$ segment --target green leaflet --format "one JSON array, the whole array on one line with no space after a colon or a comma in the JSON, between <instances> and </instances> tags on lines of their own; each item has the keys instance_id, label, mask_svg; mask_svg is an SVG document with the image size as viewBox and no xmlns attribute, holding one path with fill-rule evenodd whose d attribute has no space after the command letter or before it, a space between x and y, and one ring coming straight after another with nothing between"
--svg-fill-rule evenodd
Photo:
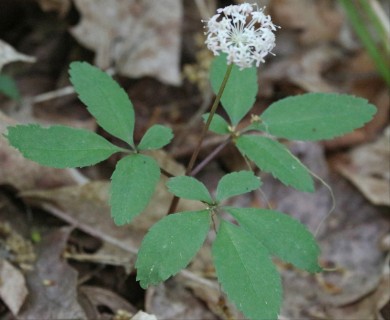
<instances>
[{"instance_id":1,"label":"green leaflet","mask_svg":"<svg viewBox=\"0 0 390 320\"><path fill-rule=\"evenodd\" d=\"M285 185L289 185L301 191L308 192L314 192L314 186L313 181L306 167L296 158L290 153L288 149L278 142L262 136L243 135L236 139L236 144L240 152L254 162L261 170L272 173L272 175L282 181Z\"/></svg>"},{"instance_id":2,"label":"green leaflet","mask_svg":"<svg viewBox=\"0 0 390 320\"><path fill-rule=\"evenodd\" d=\"M315 239L305 226L298 221L281 212L270 210L251 208L238 208L226 207L225 209L235 218L242 228L246 230L266 247L270 254L275 255L285 261L293 264L297 267L313 273L322 271L318 264L318 257L320 253L319 247Z\"/></svg>"},{"instance_id":3,"label":"green leaflet","mask_svg":"<svg viewBox=\"0 0 390 320\"><path fill-rule=\"evenodd\" d=\"M149 202L154 192L160 177L160 169L154 158L140 154L125 156L117 163L116 168L111 178L110 201L112 217L116 225L122 225L130 222L133 218L144 210Z\"/></svg>"},{"instance_id":4,"label":"green leaflet","mask_svg":"<svg viewBox=\"0 0 390 320\"><path fill-rule=\"evenodd\" d=\"M367 100L349 95L325 93L309 93L301 95L290 97L280 100L270 105L261 116L264 127L268 132L276 136L294 140L315 140L330 139L334 137L342 135L362 126L367 122L371 120L377 109L373 105L369 104Z\"/></svg>"},{"instance_id":5,"label":"green leaflet","mask_svg":"<svg viewBox=\"0 0 390 320\"><path fill-rule=\"evenodd\" d=\"M217 114L214 114L213 118L210 124L209 130L215 133L223 135L228 134L230 134L229 128L228 130L229 125L224 118ZM205 123L206 123L209 115L209 113L207 113L202 116L202 117Z\"/></svg>"},{"instance_id":6,"label":"green leaflet","mask_svg":"<svg viewBox=\"0 0 390 320\"><path fill-rule=\"evenodd\" d=\"M254 67L245 69L240 71L238 67L234 65L223 94L221 98L221 102L229 117L233 126L237 125L242 118L246 115L253 105L255 101L258 89L257 78L257 68ZM216 57L215 57L210 70L210 80L214 92L217 93L223 80L227 69L226 58L226 54L222 54Z\"/></svg>"},{"instance_id":7,"label":"green leaflet","mask_svg":"<svg viewBox=\"0 0 390 320\"><path fill-rule=\"evenodd\" d=\"M209 192L203 183L192 177L186 176L177 176L179 177L170 178L166 184L170 192L177 196L182 198L194 200L198 200L210 204L214 202Z\"/></svg>"},{"instance_id":8,"label":"green leaflet","mask_svg":"<svg viewBox=\"0 0 390 320\"><path fill-rule=\"evenodd\" d=\"M218 279L222 286L223 291L227 294L228 298L235 303L236 307L244 313L248 317L255 320L262 319L276 319L280 308L282 298L281 291L281 282L280 277L271 260L265 247L260 244L257 239L252 236L241 228L224 221L222 221L212 248L212 253Z\"/></svg>"},{"instance_id":9,"label":"green leaflet","mask_svg":"<svg viewBox=\"0 0 390 320\"><path fill-rule=\"evenodd\" d=\"M242 171L238 172L234 172L226 175L222 177L218 184L216 192L216 200L219 202L228 198L234 196L250 192L259 188L261 184L260 178L256 177L251 171Z\"/></svg>"},{"instance_id":10,"label":"green leaflet","mask_svg":"<svg viewBox=\"0 0 390 320\"><path fill-rule=\"evenodd\" d=\"M98 124L109 133L128 143L129 145L134 146L133 135L135 118L133 106L126 93L109 75L97 68L85 62L71 62L69 73L70 75L70 80L79 96L79 99L87 106L88 110L96 119Z\"/></svg>"},{"instance_id":11,"label":"green leaflet","mask_svg":"<svg viewBox=\"0 0 390 320\"><path fill-rule=\"evenodd\" d=\"M154 125L148 129L141 140L138 146L139 151L140 150L146 150L159 149L163 147L169 143L173 137L173 134L171 129L167 127L160 125Z\"/></svg>"},{"instance_id":12,"label":"green leaflet","mask_svg":"<svg viewBox=\"0 0 390 320\"><path fill-rule=\"evenodd\" d=\"M45 128L38 125L18 125L13 127L8 127L8 133L7 137L11 145L18 149L26 158L35 161L42 165L58 168L81 167L92 165L104 160L114 153L123 150L113 145L102 137L95 133L87 130L58 125Z\"/></svg>"},{"instance_id":13,"label":"green leaflet","mask_svg":"<svg viewBox=\"0 0 390 320\"><path fill-rule=\"evenodd\" d=\"M184 212L168 215L155 224L149 231L143 239L138 255L136 264L137 274L137 279L142 287L146 289L150 285L155 285L165 280L174 275L187 266L196 253L202 245L209 230L210 218L208 210L201 210L203 211Z\"/></svg>"}]
</instances>

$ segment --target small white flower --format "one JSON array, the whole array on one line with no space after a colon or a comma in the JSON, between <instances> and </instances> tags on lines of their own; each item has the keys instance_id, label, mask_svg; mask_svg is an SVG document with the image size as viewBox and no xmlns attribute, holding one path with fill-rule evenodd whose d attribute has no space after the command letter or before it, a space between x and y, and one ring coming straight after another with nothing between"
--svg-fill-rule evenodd
<instances>
[{"instance_id":1,"label":"small white flower","mask_svg":"<svg viewBox=\"0 0 390 320\"><path fill-rule=\"evenodd\" d=\"M227 53L227 60L228 64L234 63L242 69L252 67L254 63L258 67L268 53L272 54L272 50L275 46L275 36L273 32L279 27L273 24L269 15L265 15L263 9L259 9L256 4L251 4L246 3L239 5L231 5L217 10L217 14L210 18L207 22L206 28L209 29L204 33L207 35L206 44L208 48L212 51L214 55L218 55L222 52Z\"/></svg>"}]
</instances>

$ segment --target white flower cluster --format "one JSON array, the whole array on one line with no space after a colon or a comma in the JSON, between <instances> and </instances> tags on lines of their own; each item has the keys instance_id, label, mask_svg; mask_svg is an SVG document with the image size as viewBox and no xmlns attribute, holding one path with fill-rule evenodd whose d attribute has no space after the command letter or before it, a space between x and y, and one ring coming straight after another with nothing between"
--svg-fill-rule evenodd
<instances>
[{"instance_id":1,"label":"white flower cluster","mask_svg":"<svg viewBox=\"0 0 390 320\"><path fill-rule=\"evenodd\" d=\"M251 4L246 3L239 5L231 5L217 10L217 14L207 21L206 27L208 30L205 34L207 35L206 44L208 48L217 56L222 52L226 53L228 64L234 63L242 69L252 67L254 63L257 67L264 61L264 57L275 47L275 37L274 32L278 27L273 24L270 16L263 13L263 9L259 9L256 4Z\"/></svg>"}]
</instances>

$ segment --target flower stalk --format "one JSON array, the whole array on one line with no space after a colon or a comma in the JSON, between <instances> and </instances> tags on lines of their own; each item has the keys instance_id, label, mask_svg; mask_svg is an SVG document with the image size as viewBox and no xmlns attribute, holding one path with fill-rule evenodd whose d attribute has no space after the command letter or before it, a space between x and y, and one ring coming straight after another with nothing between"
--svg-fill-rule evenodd
<instances>
[{"instance_id":1,"label":"flower stalk","mask_svg":"<svg viewBox=\"0 0 390 320\"><path fill-rule=\"evenodd\" d=\"M203 128L196 147L192 155L185 171L185 175L189 175L191 172L201 149L202 144L207 132L208 132L211 122L216 111L230 75L234 64L230 64L227 69L225 75L218 92L215 100L212 106L207 120ZM172 214L176 210L179 200L176 196L172 199L170 207L167 214Z\"/></svg>"}]
</instances>

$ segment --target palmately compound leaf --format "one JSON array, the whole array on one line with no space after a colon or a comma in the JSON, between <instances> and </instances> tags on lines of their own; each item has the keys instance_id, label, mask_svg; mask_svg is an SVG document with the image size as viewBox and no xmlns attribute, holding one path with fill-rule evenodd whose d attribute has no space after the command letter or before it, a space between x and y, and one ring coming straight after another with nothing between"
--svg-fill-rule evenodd
<instances>
[{"instance_id":1,"label":"palmately compound leaf","mask_svg":"<svg viewBox=\"0 0 390 320\"><path fill-rule=\"evenodd\" d=\"M98 124L109 133L128 143L129 145L134 146L133 135L135 118L133 106L126 92L109 75L97 68L85 62L72 62L69 69L70 80L79 96L79 99L86 105L88 110L96 119Z\"/></svg>"},{"instance_id":2,"label":"palmately compound leaf","mask_svg":"<svg viewBox=\"0 0 390 320\"><path fill-rule=\"evenodd\" d=\"M150 285L155 285L165 280L174 275L187 266L203 244L209 230L210 220L209 212L206 209L201 211L184 212L168 215L155 224L149 231L144 238L141 245L136 263L137 275L137 279L142 287L146 289Z\"/></svg>"},{"instance_id":3,"label":"palmately compound leaf","mask_svg":"<svg viewBox=\"0 0 390 320\"><path fill-rule=\"evenodd\" d=\"M294 157L286 147L278 142L265 137L252 135L242 135L236 140L236 144L240 152L251 160L262 170L270 173L286 185L291 186L301 191L308 192L314 192L314 183L306 167L295 157Z\"/></svg>"},{"instance_id":4,"label":"palmately compound leaf","mask_svg":"<svg viewBox=\"0 0 390 320\"><path fill-rule=\"evenodd\" d=\"M230 134L229 127L229 125L223 117L217 114L214 114L213 118L210 124L209 130L215 133L223 135L228 134ZM209 113L207 113L202 116L205 124L209 116Z\"/></svg>"},{"instance_id":5,"label":"palmately compound leaf","mask_svg":"<svg viewBox=\"0 0 390 320\"><path fill-rule=\"evenodd\" d=\"M375 113L377 109L365 99L352 96L332 93L310 93L302 95L290 97L278 101L269 106L261 116L264 126L269 133L278 137L297 140L319 140L328 139L348 133L370 121Z\"/></svg>"},{"instance_id":6,"label":"palmately compound leaf","mask_svg":"<svg viewBox=\"0 0 390 320\"><path fill-rule=\"evenodd\" d=\"M204 184L198 180L192 177L188 176L177 176L179 177L170 178L166 184L170 192L174 194L175 196L187 199L196 200L211 204L213 200L209 192Z\"/></svg>"},{"instance_id":7,"label":"palmately compound leaf","mask_svg":"<svg viewBox=\"0 0 390 320\"><path fill-rule=\"evenodd\" d=\"M125 156L117 163L116 168L111 178L110 200L111 212L115 224L122 225L130 222L133 218L144 210L148 204L154 192L160 177L160 168L154 159L148 156L140 154Z\"/></svg>"},{"instance_id":8,"label":"palmately compound leaf","mask_svg":"<svg viewBox=\"0 0 390 320\"><path fill-rule=\"evenodd\" d=\"M280 276L270 258L267 249L259 243L259 241L241 228L224 221L222 221L212 248L212 253L218 280L222 286L223 291L227 294L228 298L235 303L236 307L243 312L246 317L256 320L261 319L276 320L280 307L282 298L281 293L281 283Z\"/></svg>"},{"instance_id":9,"label":"palmately compound leaf","mask_svg":"<svg viewBox=\"0 0 390 320\"><path fill-rule=\"evenodd\" d=\"M318 257L320 253L319 247L315 239L305 226L298 221L283 213L276 211L263 209L249 208L237 208L227 207L226 210L235 218L242 228L246 230L262 243L272 255L276 256L283 260L309 272L319 272L322 270L318 263Z\"/></svg>"},{"instance_id":10,"label":"palmately compound leaf","mask_svg":"<svg viewBox=\"0 0 390 320\"><path fill-rule=\"evenodd\" d=\"M231 197L250 192L259 188L261 184L260 178L255 176L252 171L241 171L227 174L221 178L218 184L216 192L216 200L219 202L228 198Z\"/></svg>"},{"instance_id":11,"label":"palmately compound leaf","mask_svg":"<svg viewBox=\"0 0 390 320\"><path fill-rule=\"evenodd\" d=\"M241 70L235 65L234 65L222 96L221 101L223 107L226 111L231 121L234 126L238 124L242 118L246 115L253 105L255 101L258 89L257 76L257 68L254 67ZM210 70L210 79L213 90L216 94L218 92L224 78L227 68L226 57L225 53L215 57Z\"/></svg>"},{"instance_id":12,"label":"palmately compound leaf","mask_svg":"<svg viewBox=\"0 0 390 320\"><path fill-rule=\"evenodd\" d=\"M83 129L79 129L58 125L45 128L34 124L32 125L19 125L12 127L8 127L8 133L7 137L11 145L18 149L22 153L25 158L32 160L42 165L58 168L83 167L95 164L106 159L114 153L123 150L115 146L96 133Z\"/></svg>"},{"instance_id":13,"label":"palmately compound leaf","mask_svg":"<svg viewBox=\"0 0 390 320\"><path fill-rule=\"evenodd\" d=\"M159 149L163 147L169 143L173 137L173 134L171 129L165 126L161 125L154 125L148 129L142 138L138 146L139 151L140 150L150 150Z\"/></svg>"}]
</instances>

